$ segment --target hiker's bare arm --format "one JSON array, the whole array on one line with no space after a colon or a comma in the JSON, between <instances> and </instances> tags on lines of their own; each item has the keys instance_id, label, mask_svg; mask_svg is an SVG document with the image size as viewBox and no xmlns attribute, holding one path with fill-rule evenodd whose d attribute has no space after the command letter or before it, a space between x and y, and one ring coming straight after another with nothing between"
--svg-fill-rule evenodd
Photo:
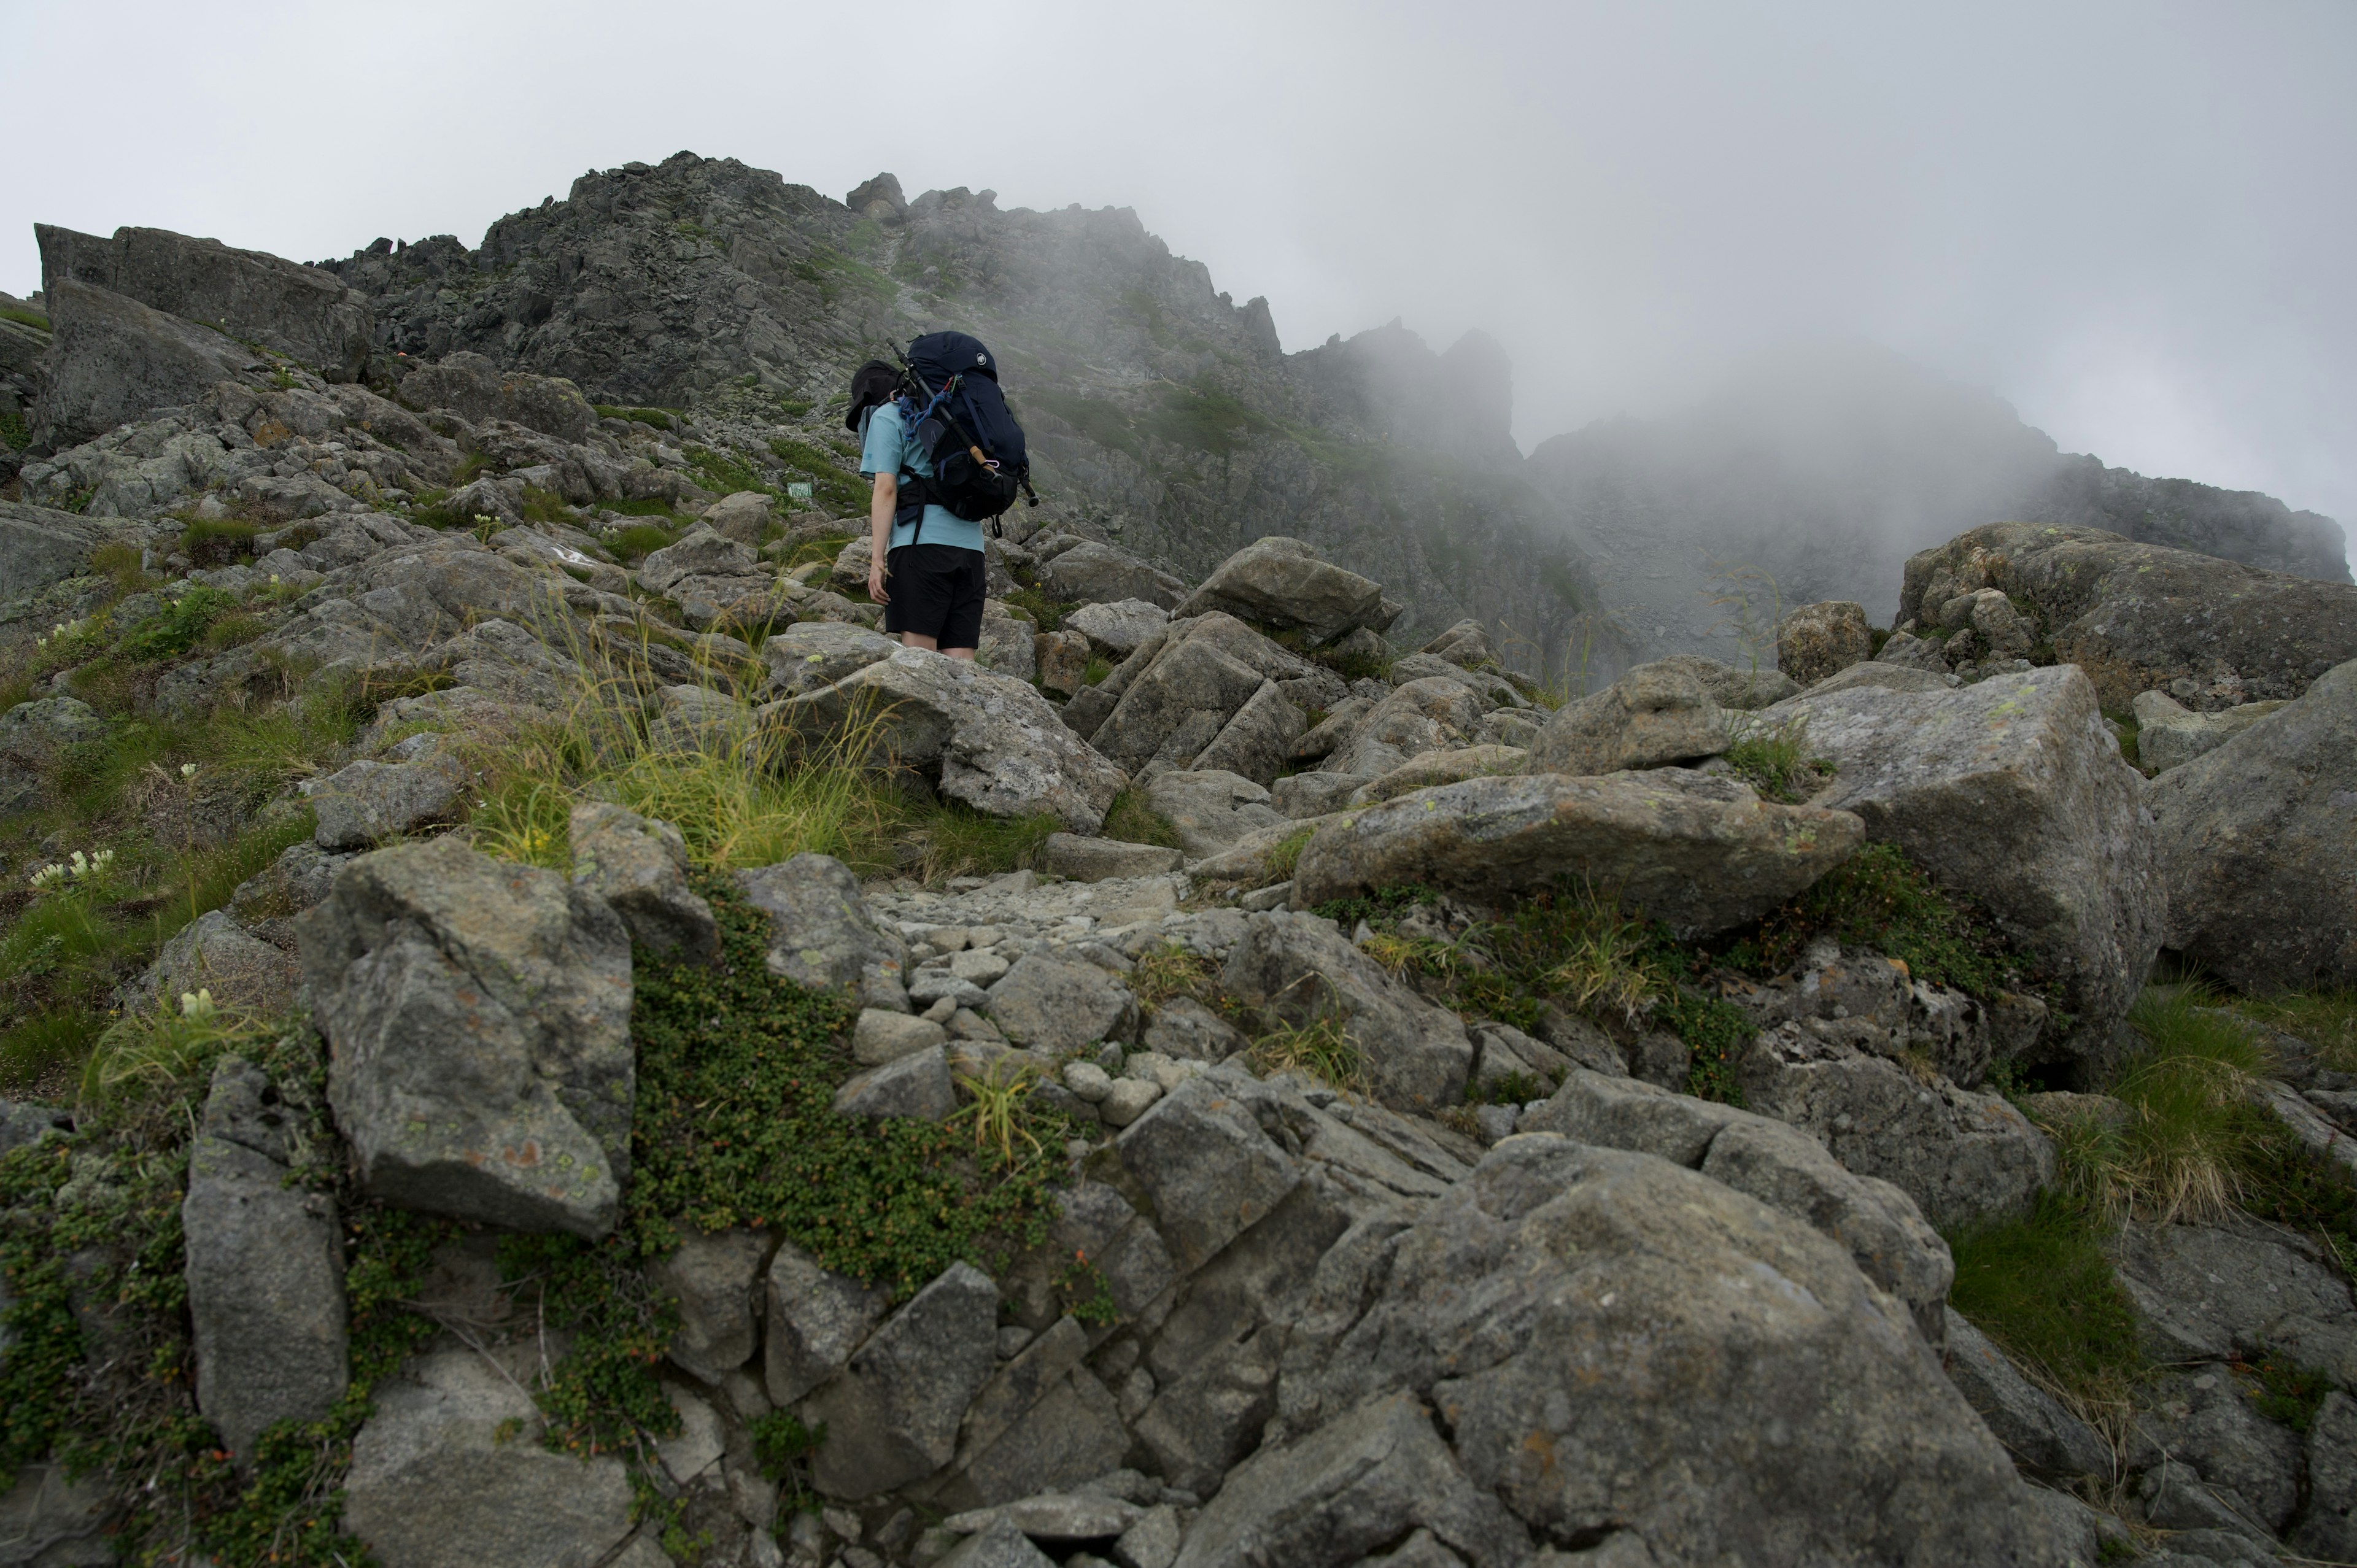
<instances>
[{"instance_id":1,"label":"hiker's bare arm","mask_svg":"<svg viewBox=\"0 0 2357 1568\"><path fill-rule=\"evenodd\" d=\"M875 477L870 517L871 561L868 586L870 597L878 604L888 604L889 598L885 584L888 543L898 497L897 474L879 472Z\"/></svg>"}]
</instances>

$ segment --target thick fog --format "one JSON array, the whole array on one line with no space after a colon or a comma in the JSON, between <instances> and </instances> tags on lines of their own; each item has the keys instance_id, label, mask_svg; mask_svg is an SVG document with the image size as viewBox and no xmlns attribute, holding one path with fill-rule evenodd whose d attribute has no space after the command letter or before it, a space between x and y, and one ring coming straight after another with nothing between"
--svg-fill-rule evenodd
<instances>
[{"instance_id":1,"label":"thick fog","mask_svg":"<svg viewBox=\"0 0 2357 1568\"><path fill-rule=\"evenodd\" d=\"M1792 340L1867 338L2006 398L2062 446L2144 471L2252 489L2357 523L2357 294L2347 283L2357 223L2357 5L2287 4L1860 5L246 5L8 4L0 5L0 89L20 143L0 196L0 289L38 285L30 223L161 225L305 259L343 254L376 237L454 232L471 243L496 215L562 193L581 171L688 149L754 162L835 196L887 167L907 187L993 187L1004 206L1124 205L1240 298L1267 295L1288 349L1401 317L1440 348L1478 326L1516 363L1516 435L1523 447L1600 416L1675 408L1737 363Z\"/></svg>"}]
</instances>

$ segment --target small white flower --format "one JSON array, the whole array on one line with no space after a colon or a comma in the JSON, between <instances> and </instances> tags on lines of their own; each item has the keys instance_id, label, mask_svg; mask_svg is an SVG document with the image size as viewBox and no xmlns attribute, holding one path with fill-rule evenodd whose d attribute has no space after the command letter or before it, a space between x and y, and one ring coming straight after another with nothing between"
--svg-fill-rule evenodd
<instances>
[{"instance_id":1,"label":"small white flower","mask_svg":"<svg viewBox=\"0 0 2357 1568\"><path fill-rule=\"evenodd\" d=\"M281 578L279 574L272 573L269 578L269 583L274 585L280 584Z\"/></svg>"},{"instance_id":2,"label":"small white flower","mask_svg":"<svg viewBox=\"0 0 2357 1568\"><path fill-rule=\"evenodd\" d=\"M181 1014L184 1018L199 1021L208 1020L214 1015L217 1007L207 988L192 993L183 993L180 998Z\"/></svg>"},{"instance_id":3,"label":"small white flower","mask_svg":"<svg viewBox=\"0 0 2357 1568\"><path fill-rule=\"evenodd\" d=\"M181 777L185 779L193 778L197 771L197 766L192 762L181 764L180 770Z\"/></svg>"},{"instance_id":4,"label":"small white flower","mask_svg":"<svg viewBox=\"0 0 2357 1568\"><path fill-rule=\"evenodd\" d=\"M66 869L62 865L49 864L36 871L30 878L30 886L36 890L40 890L56 885L63 880L66 875Z\"/></svg>"},{"instance_id":5,"label":"small white flower","mask_svg":"<svg viewBox=\"0 0 2357 1568\"><path fill-rule=\"evenodd\" d=\"M78 850L72 852L70 858L73 873L78 878L89 875L90 864L83 851Z\"/></svg>"},{"instance_id":6,"label":"small white flower","mask_svg":"<svg viewBox=\"0 0 2357 1568\"><path fill-rule=\"evenodd\" d=\"M102 872L110 866L114 857L114 852L111 848L97 851L91 860L91 872L95 873Z\"/></svg>"}]
</instances>

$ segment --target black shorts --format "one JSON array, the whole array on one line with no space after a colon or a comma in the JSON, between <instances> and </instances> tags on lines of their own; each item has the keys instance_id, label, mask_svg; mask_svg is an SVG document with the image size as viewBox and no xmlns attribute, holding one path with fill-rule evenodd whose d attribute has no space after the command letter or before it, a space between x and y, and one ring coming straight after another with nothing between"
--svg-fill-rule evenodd
<instances>
[{"instance_id":1,"label":"black shorts","mask_svg":"<svg viewBox=\"0 0 2357 1568\"><path fill-rule=\"evenodd\" d=\"M949 545L919 542L888 551L884 628L888 633L911 632L934 638L940 650L977 648L985 595L985 558L982 552Z\"/></svg>"}]
</instances>

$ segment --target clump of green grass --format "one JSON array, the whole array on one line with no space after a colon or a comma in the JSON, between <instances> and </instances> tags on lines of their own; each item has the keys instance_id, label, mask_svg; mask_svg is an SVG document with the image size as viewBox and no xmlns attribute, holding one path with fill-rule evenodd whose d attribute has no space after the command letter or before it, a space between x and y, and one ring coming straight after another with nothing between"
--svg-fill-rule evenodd
<instances>
[{"instance_id":1,"label":"clump of green grass","mask_svg":"<svg viewBox=\"0 0 2357 1568\"><path fill-rule=\"evenodd\" d=\"M1098 685L1110 675L1114 668L1113 663L1103 656L1092 653L1088 660L1083 675L1083 684L1091 686Z\"/></svg>"},{"instance_id":2,"label":"clump of green grass","mask_svg":"<svg viewBox=\"0 0 2357 1568\"><path fill-rule=\"evenodd\" d=\"M869 487L844 466L850 458L828 447L781 435L769 440L769 450L782 465L813 486L813 500L831 511L848 514L866 510L870 496Z\"/></svg>"},{"instance_id":3,"label":"clump of green grass","mask_svg":"<svg viewBox=\"0 0 2357 1568\"><path fill-rule=\"evenodd\" d=\"M1364 1093L1367 1090L1364 1057L1340 1013L1321 1009L1317 1015L1300 1022L1282 1022L1254 1041L1248 1055L1254 1071L1263 1077L1287 1072L1304 1076L1347 1093Z\"/></svg>"},{"instance_id":4,"label":"clump of green grass","mask_svg":"<svg viewBox=\"0 0 2357 1568\"><path fill-rule=\"evenodd\" d=\"M2357 1072L2357 992L2298 992L2264 997L2238 997L2226 1004L2259 1023L2301 1039L2315 1050L2319 1067L2341 1072Z\"/></svg>"},{"instance_id":5,"label":"clump of green grass","mask_svg":"<svg viewBox=\"0 0 2357 1568\"><path fill-rule=\"evenodd\" d=\"M1830 760L1808 755L1804 716L1772 725L1737 719L1738 733L1723 754L1727 764L1764 799L1795 804L1813 793L1819 781L1835 770Z\"/></svg>"},{"instance_id":6,"label":"clump of green grass","mask_svg":"<svg viewBox=\"0 0 2357 1568\"><path fill-rule=\"evenodd\" d=\"M181 537L181 550L196 568L219 567L252 558L253 542L258 531L253 523L231 520L199 520L188 522Z\"/></svg>"},{"instance_id":7,"label":"clump of green grass","mask_svg":"<svg viewBox=\"0 0 2357 1568\"><path fill-rule=\"evenodd\" d=\"M1906 963L1916 980L1953 987L1986 1003L2006 993L2029 989L2033 977L2012 945L1976 905L1940 888L1893 843L1867 843L1794 900L1765 918L1755 930L1729 947L1725 960L1736 968L1756 972L1777 973L1796 963L1812 940L1822 935L1883 952Z\"/></svg>"},{"instance_id":8,"label":"clump of green grass","mask_svg":"<svg viewBox=\"0 0 2357 1568\"><path fill-rule=\"evenodd\" d=\"M645 523L623 528L607 535L604 542L609 552L624 564L635 566L646 556L674 542L676 536L673 531L656 524Z\"/></svg>"},{"instance_id":9,"label":"clump of green grass","mask_svg":"<svg viewBox=\"0 0 2357 1568\"><path fill-rule=\"evenodd\" d=\"M2049 1193L2023 1219L1960 1230L1948 1238L1956 1270L1949 1302L2030 1375L2115 1440L2125 1431L2136 1385L2149 1370L2139 1342L2136 1315L2102 1248L2102 1230L2089 1223L2087 1210L2063 1195Z\"/></svg>"},{"instance_id":10,"label":"clump of green grass","mask_svg":"<svg viewBox=\"0 0 2357 1568\"><path fill-rule=\"evenodd\" d=\"M914 813L909 822L909 831L921 838L922 849L917 870L929 885L959 875L994 875L1036 865L1049 836L1061 829L1061 822L1045 811L1017 820L989 816L956 801L945 801Z\"/></svg>"},{"instance_id":11,"label":"clump of green grass","mask_svg":"<svg viewBox=\"0 0 2357 1568\"><path fill-rule=\"evenodd\" d=\"M1057 600L1037 587L1020 587L1005 596L1004 602L1013 608L1019 608L1041 633L1062 630L1063 617L1081 607L1077 602Z\"/></svg>"},{"instance_id":12,"label":"clump of green grass","mask_svg":"<svg viewBox=\"0 0 2357 1568\"><path fill-rule=\"evenodd\" d=\"M1124 842L1177 848L1179 842L1176 825L1150 806L1144 789L1132 786L1120 790L1107 811L1101 832L1103 838Z\"/></svg>"},{"instance_id":13,"label":"clump of green grass","mask_svg":"<svg viewBox=\"0 0 2357 1568\"><path fill-rule=\"evenodd\" d=\"M672 412L659 408L598 404L592 407L600 418L616 418L646 424L653 428L668 431L673 425Z\"/></svg>"},{"instance_id":14,"label":"clump of green grass","mask_svg":"<svg viewBox=\"0 0 2357 1568\"><path fill-rule=\"evenodd\" d=\"M221 589L202 585L192 587L171 602L162 613L129 629L117 642L120 656L134 660L159 660L178 657L193 650L213 622L237 607L235 596Z\"/></svg>"},{"instance_id":15,"label":"clump of green grass","mask_svg":"<svg viewBox=\"0 0 2357 1568\"><path fill-rule=\"evenodd\" d=\"M573 859L569 839L571 800L565 791L542 779L517 779L492 791L469 815L466 829L476 850L498 859L570 873Z\"/></svg>"},{"instance_id":16,"label":"clump of green grass","mask_svg":"<svg viewBox=\"0 0 2357 1568\"><path fill-rule=\"evenodd\" d=\"M1266 880L1272 883L1290 880L1295 874L1301 854L1316 833L1313 828L1304 828L1288 834L1270 849L1265 859Z\"/></svg>"},{"instance_id":17,"label":"clump of green grass","mask_svg":"<svg viewBox=\"0 0 2357 1568\"><path fill-rule=\"evenodd\" d=\"M2266 1418L2285 1424L2297 1433L2306 1434L2333 1385L2328 1375L2278 1352L2266 1350L2233 1364L2235 1370L2248 1376L2256 1386L2251 1392L2255 1408Z\"/></svg>"}]
</instances>

